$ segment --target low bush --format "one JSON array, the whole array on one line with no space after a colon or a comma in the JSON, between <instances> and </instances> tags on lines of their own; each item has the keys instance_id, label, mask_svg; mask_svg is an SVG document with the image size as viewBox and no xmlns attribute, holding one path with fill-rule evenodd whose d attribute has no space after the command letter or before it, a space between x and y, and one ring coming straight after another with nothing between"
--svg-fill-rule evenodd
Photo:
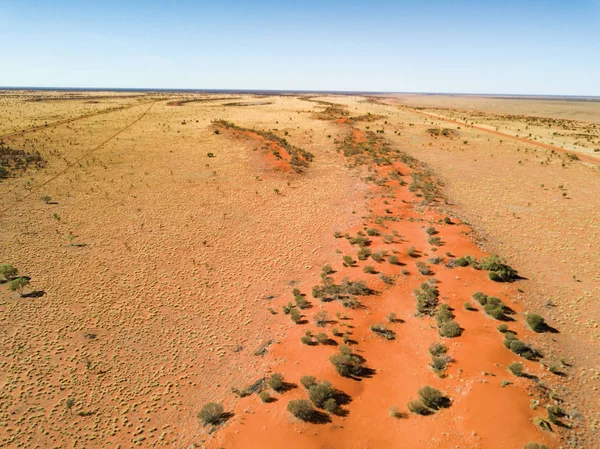
<instances>
[{"instance_id":1,"label":"low bush","mask_svg":"<svg viewBox=\"0 0 600 449\"><path fill-rule=\"evenodd\" d=\"M326 311L320 311L314 315L313 320L315 324L316 325L320 327L324 327L327 323L329 320L328 315Z\"/></svg>"},{"instance_id":2,"label":"low bush","mask_svg":"<svg viewBox=\"0 0 600 449\"><path fill-rule=\"evenodd\" d=\"M465 302L464 305L465 310L472 311L477 311L478 309L469 302Z\"/></svg>"},{"instance_id":3,"label":"low bush","mask_svg":"<svg viewBox=\"0 0 600 449\"><path fill-rule=\"evenodd\" d=\"M437 410L443 407L447 407L449 402L448 398L443 395L440 391L430 386L426 386L419 389L418 393L421 400L425 406L433 410Z\"/></svg>"},{"instance_id":4,"label":"low bush","mask_svg":"<svg viewBox=\"0 0 600 449\"><path fill-rule=\"evenodd\" d=\"M448 351L448 347L442 343L437 342L430 345L429 349L429 353L434 357L439 356L446 353Z\"/></svg>"},{"instance_id":5,"label":"low bush","mask_svg":"<svg viewBox=\"0 0 600 449\"><path fill-rule=\"evenodd\" d=\"M8 289L11 291L16 292L20 295L18 296L23 296L24 292L24 290L29 284L29 280L26 278L22 277L18 277L9 281Z\"/></svg>"},{"instance_id":6,"label":"low bush","mask_svg":"<svg viewBox=\"0 0 600 449\"><path fill-rule=\"evenodd\" d=\"M279 392L283 390L285 384L284 382L284 378L283 374L277 373L273 373L269 379L267 381L267 385L275 391Z\"/></svg>"},{"instance_id":7,"label":"low bush","mask_svg":"<svg viewBox=\"0 0 600 449\"><path fill-rule=\"evenodd\" d=\"M534 331L539 333L544 331L545 330L547 326L545 322L544 318L537 314L530 314L526 316L526 321L529 327Z\"/></svg>"},{"instance_id":8,"label":"low bush","mask_svg":"<svg viewBox=\"0 0 600 449\"><path fill-rule=\"evenodd\" d=\"M376 323L378 324L373 324L370 326L370 330L378 335L383 337L387 339L387 340L391 340L395 339L395 333L391 330L381 323Z\"/></svg>"},{"instance_id":9,"label":"low bush","mask_svg":"<svg viewBox=\"0 0 600 449\"><path fill-rule=\"evenodd\" d=\"M18 274L18 269L17 269L10 264L0 264L0 275L4 280L9 281L15 278Z\"/></svg>"},{"instance_id":10,"label":"low bush","mask_svg":"<svg viewBox=\"0 0 600 449\"><path fill-rule=\"evenodd\" d=\"M439 328L439 334L444 337L450 338L459 337L462 333L461 329L457 322L451 320L443 323Z\"/></svg>"},{"instance_id":11,"label":"low bush","mask_svg":"<svg viewBox=\"0 0 600 449\"><path fill-rule=\"evenodd\" d=\"M410 412L416 414L425 416L431 414L432 412L422 401L417 399L418 400L413 400L407 403L407 407Z\"/></svg>"},{"instance_id":12,"label":"low bush","mask_svg":"<svg viewBox=\"0 0 600 449\"><path fill-rule=\"evenodd\" d=\"M416 263L417 269L421 275L426 275L424 276L432 275L433 273L428 265L421 261L417 261Z\"/></svg>"},{"instance_id":13,"label":"low bush","mask_svg":"<svg viewBox=\"0 0 600 449\"><path fill-rule=\"evenodd\" d=\"M224 409L222 405L216 402L212 402L205 405L198 414L197 417L199 418L203 425L215 425L220 423L223 418Z\"/></svg>"},{"instance_id":14,"label":"low bush","mask_svg":"<svg viewBox=\"0 0 600 449\"><path fill-rule=\"evenodd\" d=\"M345 345L341 345L338 353L334 354L330 357L330 361L334 366L337 372L344 377L359 376L363 373L364 367L363 369L364 359L361 357L353 354L350 348Z\"/></svg>"},{"instance_id":15,"label":"low bush","mask_svg":"<svg viewBox=\"0 0 600 449\"><path fill-rule=\"evenodd\" d=\"M371 254L371 250L367 248L361 248L358 252L357 254L357 258L360 260L367 260L368 258Z\"/></svg>"},{"instance_id":16,"label":"low bush","mask_svg":"<svg viewBox=\"0 0 600 449\"><path fill-rule=\"evenodd\" d=\"M343 256L343 265L346 267L353 267L355 262L352 257L348 255L344 255L346 256Z\"/></svg>"},{"instance_id":17,"label":"low bush","mask_svg":"<svg viewBox=\"0 0 600 449\"><path fill-rule=\"evenodd\" d=\"M522 363L518 362L514 362L508 365L508 370L513 374L518 377L521 377L523 374L523 367Z\"/></svg>"},{"instance_id":18,"label":"low bush","mask_svg":"<svg viewBox=\"0 0 600 449\"><path fill-rule=\"evenodd\" d=\"M398 257L394 255L389 255L387 259L387 262L393 265L398 265L399 263L399 259Z\"/></svg>"},{"instance_id":19,"label":"low bush","mask_svg":"<svg viewBox=\"0 0 600 449\"><path fill-rule=\"evenodd\" d=\"M327 381L321 381L323 382L318 382L312 385L308 388L308 392L309 398L316 407L320 408L324 408L325 402L330 399L335 399L337 392L335 388L333 388L331 383Z\"/></svg>"},{"instance_id":20,"label":"low bush","mask_svg":"<svg viewBox=\"0 0 600 449\"><path fill-rule=\"evenodd\" d=\"M293 322L297 324L300 322L302 318L302 314L297 308L293 308L290 312L290 317Z\"/></svg>"},{"instance_id":21,"label":"low bush","mask_svg":"<svg viewBox=\"0 0 600 449\"><path fill-rule=\"evenodd\" d=\"M365 265L367 266L363 267L363 272L364 272L368 274L377 274L377 272L373 266L371 265Z\"/></svg>"},{"instance_id":22,"label":"low bush","mask_svg":"<svg viewBox=\"0 0 600 449\"><path fill-rule=\"evenodd\" d=\"M291 400L287 406L287 410L295 416L295 417L304 421L309 421L313 418L315 414L315 410L312 405L310 401L303 399L296 400Z\"/></svg>"},{"instance_id":23,"label":"low bush","mask_svg":"<svg viewBox=\"0 0 600 449\"><path fill-rule=\"evenodd\" d=\"M382 262L384 258L384 254L381 252L376 252L371 254L371 258L377 262L380 263Z\"/></svg>"},{"instance_id":24,"label":"low bush","mask_svg":"<svg viewBox=\"0 0 600 449\"><path fill-rule=\"evenodd\" d=\"M432 315L437 307L439 295L439 291L436 286L428 283L422 283L419 289L415 289L413 292L416 298L417 303L416 307L418 312L422 314L427 314Z\"/></svg>"},{"instance_id":25,"label":"low bush","mask_svg":"<svg viewBox=\"0 0 600 449\"><path fill-rule=\"evenodd\" d=\"M316 378L315 376L303 376L299 379L301 384L305 389L309 389L309 388L317 383Z\"/></svg>"},{"instance_id":26,"label":"low bush","mask_svg":"<svg viewBox=\"0 0 600 449\"><path fill-rule=\"evenodd\" d=\"M549 448L545 445L534 442L529 442L524 445L524 449L547 449Z\"/></svg>"},{"instance_id":27,"label":"low bush","mask_svg":"<svg viewBox=\"0 0 600 449\"><path fill-rule=\"evenodd\" d=\"M263 403L267 403L272 401L272 398L270 394L266 391L263 391L259 393L259 397Z\"/></svg>"},{"instance_id":28,"label":"low bush","mask_svg":"<svg viewBox=\"0 0 600 449\"><path fill-rule=\"evenodd\" d=\"M506 333L509 329L507 324L500 324L497 328L498 331L502 333Z\"/></svg>"}]
</instances>

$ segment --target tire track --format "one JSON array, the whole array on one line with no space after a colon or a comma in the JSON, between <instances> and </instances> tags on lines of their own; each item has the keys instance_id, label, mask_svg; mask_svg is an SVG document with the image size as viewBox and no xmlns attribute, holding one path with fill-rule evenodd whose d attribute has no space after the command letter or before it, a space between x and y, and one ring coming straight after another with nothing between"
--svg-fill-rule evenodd
<instances>
[{"instance_id":1,"label":"tire track","mask_svg":"<svg viewBox=\"0 0 600 449\"><path fill-rule=\"evenodd\" d=\"M3 214L7 212L17 204L25 200L38 191L65 173L75 165L92 155L92 154L119 135L130 128L146 116L154 105L159 101L155 99L150 105L140 116L120 130L75 160L70 163L64 168L54 175L42 183L32 188L29 193L20 198L16 199L13 203L2 209L0 213ZM96 116L100 114L92 114ZM140 106L139 104L134 106Z\"/></svg>"},{"instance_id":2,"label":"tire track","mask_svg":"<svg viewBox=\"0 0 600 449\"><path fill-rule=\"evenodd\" d=\"M0 136L0 140L16 136L21 136L26 133L32 132L43 129L46 129L93 117L100 115L124 110L141 105L150 103L154 104L157 100L153 100L152 102L148 102L133 104L126 106L121 106L114 108L109 108L105 110L90 113L70 118L57 121L52 123L23 129L18 131L14 131L1 135Z\"/></svg>"},{"instance_id":3,"label":"tire track","mask_svg":"<svg viewBox=\"0 0 600 449\"><path fill-rule=\"evenodd\" d=\"M439 115L425 112L404 106L400 106L400 109L431 118L462 126L468 127L503 137L512 139L531 145L537 146L546 149L553 150L558 153L565 154L576 154L578 158L582 161L598 165L600 164L600 159L590 155L579 152L575 150L569 151L563 148L537 141L486 128L482 126L470 124L457 120L452 119Z\"/></svg>"}]
</instances>

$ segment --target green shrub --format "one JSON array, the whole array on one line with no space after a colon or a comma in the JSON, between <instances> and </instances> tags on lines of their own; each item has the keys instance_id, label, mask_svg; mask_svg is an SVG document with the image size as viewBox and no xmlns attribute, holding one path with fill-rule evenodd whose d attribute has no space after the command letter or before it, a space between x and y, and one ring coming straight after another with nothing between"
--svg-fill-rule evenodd
<instances>
[{"instance_id":1,"label":"green shrub","mask_svg":"<svg viewBox=\"0 0 600 449\"><path fill-rule=\"evenodd\" d=\"M442 241L440 237L430 237L428 240L428 244L432 245L433 246L440 246L442 245Z\"/></svg>"},{"instance_id":2,"label":"green shrub","mask_svg":"<svg viewBox=\"0 0 600 449\"><path fill-rule=\"evenodd\" d=\"M545 330L547 325L546 324L544 318L537 314L530 314L526 317L526 321L529 327L534 331L539 333L544 331Z\"/></svg>"},{"instance_id":3,"label":"green shrub","mask_svg":"<svg viewBox=\"0 0 600 449\"><path fill-rule=\"evenodd\" d=\"M478 264L478 268L484 270L489 271L488 276L491 280L498 282L509 282L518 278L518 274L516 270L505 264L497 255L493 255L486 259L482 259Z\"/></svg>"},{"instance_id":4,"label":"green shrub","mask_svg":"<svg viewBox=\"0 0 600 449\"><path fill-rule=\"evenodd\" d=\"M305 389L309 389L309 388L317 383L316 378L315 376L303 376L299 379L301 384Z\"/></svg>"},{"instance_id":5,"label":"green shrub","mask_svg":"<svg viewBox=\"0 0 600 449\"><path fill-rule=\"evenodd\" d=\"M418 400L413 400L407 403L407 407L410 412L416 414L426 416L424 415L428 415L432 413L430 409L426 406L424 404L422 401L417 399Z\"/></svg>"},{"instance_id":6,"label":"green shrub","mask_svg":"<svg viewBox=\"0 0 600 449\"><path fill-rule=\"evenodd\" d=\"M368 258L371 254L371 250L367 248L362 248L358 251L357 256L357 258L362 261L363 260L367 260Z\"/></svg>"},{"instance_id":7,"label":"green shrub","mask_svg":"<svg viewBox=\"0 0 600 449\"><path fill-rule=\"evenodd\" d=\"M283 390L285 384L284 382L284 378L283 374L277 373L273 373L269 379L267 381L267 385L275 391L279 392Z\"/></svg>"},{"instance_id":8,"label":"green shrub","mask_svg":"<svg viewBox=\"0 0 600 449\"><path fill-rule=\"evenodd\" d=\"M483 306L486 305L487 301L487 295L481 292L475 292L472 296L479 304Z\"/></svg>"},{"instance_id":9,"label":"green shrub","mask_svg":"<svg viewBox=\"0 0 600 449\"><path fill-rule=\"evenodd\" d=\"M507 324L500 324L497 328L498 331L502 333L506 333L509 329Z\"/></svg>"},{"instance_id":10,"label":"green shrub","mask_svg":"<svg viewBox=\"0 0 600 449\"><path fill-rule=\"evenodd\" d=\"M524 449L547 449L549 448L545 445L536 443L537 442L529 442L524 445Z\"/></svg>"},{"instance_id":11,"label":"green shrub","mask_svg":"<svg viewBox=\"0 0 600 449\"><path fill-rule=\"evenodd\" d=\"M272 401L272 398L270 394L266 391L263 391L259 393L259 397L263 403L267 403Z\"/></svg>"},{"instance_id":12,"label":"green shrub","mask_svg":"<svg viewBox=\"0 0 600 449\"><path fill-rule=\"evenodd\" d=\"M396 313L394 312L390 312L387 316L388 321L391 323L395 323L397 319Z\"/></svg>"},{"instance_id":13,"label":"green shrub","mask_svg":"<svg viewBox=\"0 0 600 449\"><path fill-rule=\"evenodd\" d=\"M430 365L434 372L440 372L444 371L447 367L448 363L448 357L444 356L440 357L438 357L437 356L432 358L432 363L431 361Z\"/></svg>"},{"instance_id":14,"label":"green shrub","mask_svg":"<svg viewBox=\"0 0 600 449\"><path fill-rule=\"evenodd\" d=\"M417 252L414 246L410 246L407 251L407 255L411 257L419 257Z\"/></svg>"},{"instance_id":15,"label":"green shrub","mask_svg":"<svg viewBox=\"0 0 600 449\"><path fill-rule=\"evenodd\" d=\"M378 324L373 324L370 326L370 330L380 336L382 336L388 340L391 340L395 339L395 333L391 330L381 323L376 323Z\"/></svg>"},{"instance_id":16,"label":"green shrub","mask_svg":"<svg viewBox=\"0 0 600 449\"><path fill-rule=\"evenodd\" d=\"M334 399L337 393L336 389L332 387L331 383L327 381L323 381L314 384L308 388L308 392L309 398L316 407L320 408L324 408L325 402L329 399Z\"/></svg>"},{"instance_id":17,"label":"green shrub","mask_svg":"<svg viewBox=\"0 0 600 449\"><path fill-rule=\"evenodd\" d=\"M207 424L215 425L220 423L223 417L224 409L222 405L218 403L212 402L205 405L198 414L197 416L204 426L209 425Z\"/></svg>"},{"instance_id":18,"label":"green shrub","mask_svg":"<svg viewBox=\"0 0 600 449\"><path fill-rule=\"evenodd\" d=\"M43 202L47 204L50 203L51 199L51 197L46 195L45 196L41 196L40 198Z\"/></svg>"},{"instance_id":19,"label":"green shrub","mask_svg":"<svg viewBox=\"0 0 600 449\"><path fill-rule=\"evenodd\" d=\"M418 393L421 400L425 406L433 410L436 410L443 407L446 407L448 403L448 399L438 390L430 386L426 386L419 389Z\"/></svg>"},{"instance_id":20,"label":"green shrub","mask_svg":"<svg viewBox=\"0 0 600 449\"><path fill-rule=\"evenodd\" d=\"M384 255L382 252L376 252L371 254L371 258L377 262L380 263L383 261Z\"/></svg>"},{"instance_id":21,"label":"green shrub","mask_svg":"<svg viewBox=\"0 0 600 449\"><path fill-rule=\"evenodd\" d=\"M351 267L353 266L355 262L351 256L347 255L346 255L344 256L343 257L343 265L346 267Z\"/></svg>"},{"instance_id":22,"label":"green shrub","mask_svg":"<svg viewBox=\"0 0 600 449\"><path fill-rule=\"evenodd\" d=\"M290 317L293 322L297 324L300 322L302 318L302 314L297 308L293 308L290 312Z\"/></svg>"},{"instance_id":23,"label":"green shrub","mask_svg":"<svg viewBox=\"0 0 600 449\"><path fill-rule=\"evenodd\" d=\"M443 323L439 328L439 334L444 337L450 338L457 337L461 335L462 331L459 325L455 321L451 320Z\"/></svg>"},{"instance_id":24,"label":"green shrub","mask_svg":"<svg viewBox=\"0 0 600 449\"><path fill-rule=\"evenodd\" d=\"M435 317L438 324L440 326L444 323L450 321L454 318L454 315L449 305L447 304L441 304L435 314Z\"/></svg>"},{"instance_id":25,"label":"green shrub","mask_svg":"<svg viewBox=\"0 0 600 449\"><path fill-rule=\"evenodd\" d=\"M321 344L325 344L329 342L329 338L325 333L321 332L315 336L316 341Z\"/></svg>"},{"instance_id":26,"label":"green shrub","mask_svg":"<svg viewBox=\"0 0 600 449\"><path fill-rule=\"evenodd\" d=\"M442 343L437 342L430 345L429 349L429 353L433 356L439 356L446 353L448 351L448 347Z\"/></svg>"},{"instance_id":27,"label":"green shrub","mask_svg":"<svg viewBox=\"0 0 600 449\"><path fill-rule=\"evenodd\" d=\"M363 267L363 272L364 272L368 274L377 274L377 272L373 266L371 265L365 265L367 266Z\"/></svg>"},{"instance_id":28,"label":"green shrub","mask_svg":"<svg viewBox=\"0 0 600 449\"><path fill-rule=\"evenodd\" d=\"M345 345L341 345L338 353L334 354L330 357L330 361L334 366L337 372L341 375L345 377L358 376L362 374L363 370L364 359L351 353L351 349Z\"/></svg>"},{"instance_id":29,"label":"green shrub","mask_svg":"<svg viewBox=\"0 0 600 449\"><path fill-rule=\"evenodd\" d=\"M305 297L300 295L296 296L295 297L296 306L300 309L305 309L307 308L309 304Z\"/></svg>"},{"instance_id":30,"label":"green shrub","mask_svg":"<svg viewBox=\"0 0 600 449\"><path fill-rule=\"evenodd\" d=\"M295 417L304 421L309 421L315 416L315 411L310 401L302 399L292 400L287 404L287 410L295 416Z\"/></svg>"},{"instance_id":31,"label":"green shrub","mask_svg":"<svg viewBox=\"0 0 600 449\"><path fill-rule=\"evenodd\" d=\"M399 259L398 257L394 255L389 255L387 259L387 262L393 265L398 265L399 263Z\"/></svg>"},{"instance_id":32,"label":"green shrub","mask_svg":"<svg viewBox=\"0 0 600 449\"><path fill-rule=\"evenodd\" d=\"M13 279L14 277L18 275L18 270L10 264L0 264L0 276L5 280L9 281Z\"/></svg>"},{"instance_id":33,"label":"green shrub","mask_svg":"<svg viewBox=\"0 0 600 449\"><path fill-rule=\"evenodd\" d=\"M327 323L329 320L328 315L326 311L320 311L314 315L313 320L315 324L316 325L320 327L324 327Z\"/></svg>"},{"instance_id":34,"label":"green shrub","mask_svg":"<svg viewBox=\"0 0 600 449\"><path fill-rule=\"evenodd\" d=\"M506 347L516 354L528 360L536 360L540 356L538 352L534 349L528 345L519 340L512 333L508 332L505 335L505 339L504 343Z\"/></svg>"},{"instance_id":35,"label":"green shrub","mask_svg":"<svg viewBox=\"0 0 600 449\"><path fill-rule=\"evenodd\" d=\"M437 230L432 226L426 229L426 233L429 235L433 235L437 234Z\"/></svg>"},{"instance_id":36,"label":"green shrub","mask_svg":"<svg viewBox=\"0 0 600 449\"><path fill-rule=\"evenodd\" d=\"M523 374L523 367L522 363L518 362L514 362L508 365L508 367L509 371L513 374L518 377L521 377Z\"/></svg>"},{"instance_id":37,"label":"green shrub","mask_svg":"<svg viewBox=\"0 0 600 449\"><path fill-rule=\"evenodd\" d=\"M305 344L306 345L312 345L314 342L312 337L310 336L306 336L306 335L301 337L301 343Z\"/></svg>"},{"instance_id":38,"label":"green shrub","mask_svg":"<svg viewBox=\"0 0 600 449\"><path fill-rule=\"evenodd\" d=\"M322 267L322 273L326 274L324 275L328 275L330 274L334 271L330 264L327 264Z\"/></svg>"},{"instance_id":39,"label":"green shrub","mask_svg":"<svg viewBox=\"0 0 600 449\"><path fill-rule=\"evenodd\" d=\"M8 289L11 291L16 292L20 295L18 296L23 296L24 292L24 289L29 285L29 281L28 279L23 277L19 277L19 278L14 279L9 282Z\"/></svg>"},{"instance_id":40,"label":"green shrub","mask_svg":"<svg viewBox=\"0 0 600 449\"><path fill-rule=\"evenodd\" d=\"M416 264L418 270L421 275L425 275L426 276L433 274L428 265L421 261L417 261Z\"/></svg>"},{"instance_id":41,"label":"green shrub","mask_svg":"<svg viewBox=\"0 0 600 449\"><path fill-rule=\"evenodd\" d=\"M464 305L465 310L472 311L477 311L478 309L469 302L465 302Z\"/></svg>"},{"instance_id":42,"label":"green shrub","mask_svg":"<svg viewBox=\"0 0 600 449\"><path fill-rule=\"evenodd\" d=\"M372 236L377 236L379 235L379 231L377 229L373 228L370 228L366 230L367 234L367 235Z\"/></svg>"},{"instance_id":43,"label":"green shrub","mask_svg":"<svg viewBox=\"0 0 600 449\"><path fill-rule=\"evenodd\" d=\"M331 414L335 414L338 410L338 406L337 402L335 398L329 398L324 402L323 407L327 412Z\"/></svg>"},{"instance_id":44,"label":"green shrub","mask_svg":"<svg viewBox=\"0 0 600 449\"><path fill-rule=\"evenodd\" d=\"M416 307L418 312L424 314L433 314L438 303L439 291L436 286L428 283L422 283L419 289L415 289L413 292L416 298L417 303Z\"/></svg>"}]
</instances>

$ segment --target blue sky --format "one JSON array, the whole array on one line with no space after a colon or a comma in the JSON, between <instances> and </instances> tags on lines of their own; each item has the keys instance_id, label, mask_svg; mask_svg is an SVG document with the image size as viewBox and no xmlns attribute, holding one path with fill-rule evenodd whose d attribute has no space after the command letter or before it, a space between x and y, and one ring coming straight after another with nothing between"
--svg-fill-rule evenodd
<instances>
[{"instance_id":1,"label":"blue sky","mask_svg":"<svg viewBox=\"0 0 600 449\"><path fill-rule=\"evenodd\" d=\"M276 89L545 94L600 95L600 0L490 1L353 1L182 1L0 1L0 42L2 50L0 86Z\"/></svg>"}]
</instances>

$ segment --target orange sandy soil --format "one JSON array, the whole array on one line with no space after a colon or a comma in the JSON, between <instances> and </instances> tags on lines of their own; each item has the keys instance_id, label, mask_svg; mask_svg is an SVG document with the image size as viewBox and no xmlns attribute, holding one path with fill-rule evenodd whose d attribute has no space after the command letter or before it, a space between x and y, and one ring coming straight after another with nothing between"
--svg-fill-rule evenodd
<instances>
[{"instance_id":1,"label":"orange sandy soil","mask_svg":"<svg viewBox=\"0 0 600 449\"><path fill-rule=\"evenodd\" d=\"M322 303L317 299L311 299L313 307L305 311L304 324L297 325L270 352L271 371L285 374L285 380L298 386L283 394L273 393L277 401L263 405L256 396L241 399L234 410L234 416L207 446L229 448L330 447L493 448L520 447L528 441L542 441L550 447L558 447L555 435L542 433L531 421L542 412L530 408L530 400L540 398L530 380L515 377L505 367L512 362L522 360L502 345L502 334L495 328L500 323L481 312L466 311L462 305L477 291L501 297L516 313L516 321L508 324L524 340L532 334L523 324L523 314L515 285L498 284L489 280L486 273L469 267L449 269L442 264L432 266L444 302L450 304L463 331L459 338L449 339L439 337L433 317L415 317L415 300L410 292L428 279L417 272L415 262L431 256L450 253L457 257L472 255L480 258L488 255L476 247L469 237L473 230L463 223L439 224L443 216L435 208L418 206L419 198L395 181L389 181L386 187L372 187L367 194L368 213L361 226L340 230L354 236L357 231L375 228L382 234L399 233L393 242L386 245L381 236L372 238L371 251L387 250L389 254L397 254L402 266L360 260L355 267L343 267L340 259L332 262L337 283L346 277L354 281L363 280L380 294L362 298L365 308L360 310L345 309L336 303ZM285 408L289 400L308 397L298 381L302 375L313 375L320 380L330 380L335 387L350 396L350 403L343 406L345 417L332 416L332 422L325 424L307 424L295 419ZM374 375L357 380L340 377L328 360L342 342L330 330L343 327L350 329L353 351L365 357ZM429 384L448 394L453 406L432 416L409 416L405 404L416 397L418 388ZM439 377L429 368L428 345L443 340L453 360L444 379ZM337 343L307 347L299 339L309 329L315 333L324 332ZM396 340L388 341L369 331L369 325L381 322L387 324L396 334ZM433 224L445 244L436 251L427 242L426 228ZM546 382L552 382L552 375L533 362L525 362L526 371ZM366 265L374 265L379 273L396 278L396 284L391 288L374 275L364 273L360 268ZM310 297L312 285L320 283L318 268L297 286ZM379 179L395 168L407 176L411 171L405 164L395 163L393 167L373 168ZM324 328L317 327L311 322L315 312L326 310L332 321ZM335 248L343 254L355 255L357 249L341 238ZM291 293L278 302L276 320L289 322L289 318L281 312L281 307L292 299ZM400 221L387 221L385 227L374 224L374 217L400 217ZM390 417L390 409L397 405L407 416L399 419ZM417 260L405 254L410 245L423 254ZM397 313L397 321L390 325L385 317L391 312ZM501 387L502 380L510 380L513 384ZM363 138L357 130L353 129L354 136ZM407 275L400 274L403 267L409 271ZM343 319L334 318L340 312Z\"/></svg>"},{"instance_id":2,"label":"orange sandy soil","mask_svg":"<svg viewBox=\"0 0 600 449\"><path fill-rule=\"evenodd\" d=\"M452 125L457 138L433 138L426 129L447 123L374 100L357 97L311 97L269 96L271 103L242 107L225 105L235 98L188 94L181 108L166 105L182 98L156 94L122 98L114 94L86 94L79 100L28 101L41 95L24 92L0 95L1 134L8 146L41 153L48 165L0 182L0 263L11 263L32 280L28 291L42 296L19 298L0 285L0 446L13 447L252 447L520 447L527 441L545 442L550 447L598 448L600 331L598 235L600 178L595 167L477 130ZM499 253L527 279L509 285L490 282L485 271L430 265L440 283L441 301L451 304L464 335L446 341L452 361L443 379L431 372L427 347L439 338L434 318L416 316L412 290L424 280L405 251L411 244L430 256ZM399 149L427 163L442 182L448 203L422 208L412 193L391 181L384 188L365 183L335 148L334 139L342 139L352 130L356 139L364 138L366 129L379 130ZM573 431L542 432L530 420L544 413L545 401L534 411L529 402L541 397L532 380L513 376L505 367L519 358L503 346L497 322L480 311L468 313L463 305L475 290L499 296L518 313L509 327L546 354L539 364L522 360L527 370L559 394ZM256 395L237 400L230 388L243 388L270 372L284 373L288 382L298 383L301 374L329 380L353 400L343 407L349 414L322 425L300 423L285 410L288 400L307 396L301 386L278 396L276 403L262 404ZM295 325L281 311L296 284L307 296L326 262L337 268L336 279L366 280L380 294L361 298L367 309L351 310L316 300L305 313L311 324ZM334 240L333 231L355 233L388 208L403 220L384 222L402 236L389 244L374 236L372 248L396 249L404 267L367 262L383 273L400 274L392 288L358 268L342 268L341 255L357 253L345 239ZM334 319L336 310L348 315L347 329L375 375L358 381L339 377L328 360L335 346L303 346L299 340L307 328L319 332L311 317L323 307ZM278 171L259 153L260 139L214 133L213 119L223 119L248 129L271 131L316 156L303 174ZM406 413L406 404L424 384L439 388L451 398L452 406L428 417L390 418L391 405ZM235 415L214 433L200 424L195 414L209 401L221 402ZM560 334L534 334L522 324L525 311L541 313ZM317 120L314 115L333 102L348 109L351 120ZM382 321L396 333L396 340L388 341L369 331L369 325ZM425 230L433 221L445 244L433 254ZM570 363L563 378L549 373L546 367L564 357ZM462 217L455 226L436 223L444 215ZM370 112L382 118L373 122L350 121ZM394 190L396 198L384 207L382 195ZM405 322L385 323L391 311ZM256 357L255 351L266 346L268 354ZM78 236L72 246L66 238L70 232ZM39 200L42 195L52 196L51 205ZM66 406L68 398L76 401L71 411ZM404 176L411 170L397 163ZM501 388L504 378L514 383Z\"/></svg>"}]
</instances>

